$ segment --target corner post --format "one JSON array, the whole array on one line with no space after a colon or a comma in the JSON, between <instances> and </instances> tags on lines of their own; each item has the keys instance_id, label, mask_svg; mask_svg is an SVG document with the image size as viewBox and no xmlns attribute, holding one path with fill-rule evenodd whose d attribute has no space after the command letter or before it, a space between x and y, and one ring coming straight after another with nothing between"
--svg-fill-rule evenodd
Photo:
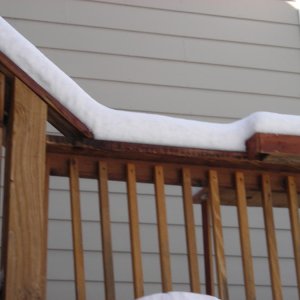
<instances>
[{"instance_id":1,"label":"corner post","mask_svg":"<svg viewBox=\"0 0 300 300\"><path fill-rule=\"evenodd\" d=\"M22 82L16 78L14 82L14 92L10 111L7 144L5 174L5 200L7 208L6 246L4 256L4 292L3 299L13 300L45 299L46 281L46 236L47 220L47 201L45 201L46 167L46 134L47 106L41 99Z\"/></svg>"}]
</instances>

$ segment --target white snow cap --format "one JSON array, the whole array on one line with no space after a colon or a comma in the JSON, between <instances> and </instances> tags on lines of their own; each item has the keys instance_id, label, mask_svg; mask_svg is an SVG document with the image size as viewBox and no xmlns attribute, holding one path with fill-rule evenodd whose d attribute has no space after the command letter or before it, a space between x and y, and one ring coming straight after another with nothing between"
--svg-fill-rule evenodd
<instances>
[{"instance_id":1,"label":"white snow cap","mask_svg":"<svg viewBox=\"0 0 300 300\"><path fill-rule=\"evenodd\" d=\"M218 299L212 296L187 292L177 292L173 291L175 292L161 293L155 294L148 296L143 297L136 300L218 300Z\"/></svg>"},{"instance_id":2,"label":"white snow cap","mask_svg":"<svg viewBox=\"0 0 300 300\"><path fill-rule=\"evenodd\" d=\"M219 124L174 118L152 114L129 112L111 109L101 104L92 98L69 77L46 57L34 46L3 19L0 16L0 50L79 119L90 129L96 139L173 146L232 151L245 151L245 141L256 132L266 133L300 135L300 117L273 113L261 112L255 113L241 120L227 124Z\"/></svg>"}]
</instances>

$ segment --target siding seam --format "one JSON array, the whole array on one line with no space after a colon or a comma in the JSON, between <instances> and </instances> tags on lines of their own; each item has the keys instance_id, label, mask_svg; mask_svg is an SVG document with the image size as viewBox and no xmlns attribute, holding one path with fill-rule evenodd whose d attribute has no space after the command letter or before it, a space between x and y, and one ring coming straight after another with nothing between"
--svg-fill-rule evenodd
<instances>
[{"instance_id":1,"label":"siding seam","mask_svg":"<svg viewBox=\"0 0 300 300\"><path fill-rule=\"evenodd\" d=\"M126 29L119 27L111 27L92 25L83 24L68 22L64 22L58 21L58 22L42 20L43 19L21 18L17 18L7 17L3 16L6 20L10 20L29 21L53 24L70 26L88 28L104 29L117 31L126 32L146 34L161 36L178 37L178 38L193 39L211 41L242 44L248 45L252 45L278 48L289 49L299 50L300 47L287 46L272 44L268 44L248 42L235 40L208 38L192 35L183 35L179 34L163 33L152 31L136 30L130 29ZM296 23L295 26L299 26Z\"/></svg>"},{"instance_id":2,"label":"siding seam","mask_svg":"<svg viewBox=\"0 0 300 300\"><path fill-rule=\"evenodd\" d=\"M212 17L216 17L221 18L239 20L244 21L249 21L267 23L279 24L291 26L297 26L297 23L291 23L278 21L274 21L261 19L257 19L251 18L241 17L222 15L207 13L199 12L195 12L188 10L181 10L171 9L165 8L153 7L142 5L123 3L118 2L116 3L106 1L88 0L80 0L78 1L85 2L98 3L99 5L103 4L107 5L116 6L133 7L147 10L147 9L151 10L166 11L166 12L179 13L185 14L200 15Z\"/></svg>"}]
</instances>

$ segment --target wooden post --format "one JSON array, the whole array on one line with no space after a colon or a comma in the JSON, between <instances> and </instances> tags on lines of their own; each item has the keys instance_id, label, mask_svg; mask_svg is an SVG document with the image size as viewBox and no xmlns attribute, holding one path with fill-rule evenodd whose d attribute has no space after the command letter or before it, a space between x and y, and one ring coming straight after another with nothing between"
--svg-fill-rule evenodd
<instances>
[{"instance_id":1,"label":"wooden post","mask_svg":"<svg viewBox=\"0 0 300 300\"><path fill-rule=\"evenodd\" d=\"M3 135L4 130L4 126L3 122L4 118L5 94L5 78L4 74L0 73L0 182L2 185L2 168L3 160L4 158L2 157L3 153L3 148L2 150L4 139L4 133ZM2 229L2 249L6 249L6 242L7 236L6 232L7 222L7 207L6 202L2 203L3 210ZM1 251L1 270L3 270L4 266L5 257L4 256L5 251Z\"/></svg>"},{"instance_id":2,"label":"wooden post","mask_svg":"<svg viewBox=\"0 0 300 300\"><path fill-rule=\"evenodd\" d=\"M44 199L45 195L45 188L46 138L45 133L46 129L47 107L45 103L25 85L15 78L14 87L14 96L11 106L9 133L7 144L7 156L5 186L5 200L8 207L7 234L7 245L5 250L5 268L4 299L14 300L35 299L45 299L46 263L45 230L47 222L45 210L47 209Z\"/></svg>"},{"instance_id":3,"label":"wooden post","mask_svg":"<svg viewBox=\"0 0 300 300\"><path fill-rule=\"evenodd\" d=\"M0 144L2 148L3 138L3 132L4 126L3 122L4 118L4 114L5 98L5 77L1 72L0 75Z\"/></svg>"}]
</instances>

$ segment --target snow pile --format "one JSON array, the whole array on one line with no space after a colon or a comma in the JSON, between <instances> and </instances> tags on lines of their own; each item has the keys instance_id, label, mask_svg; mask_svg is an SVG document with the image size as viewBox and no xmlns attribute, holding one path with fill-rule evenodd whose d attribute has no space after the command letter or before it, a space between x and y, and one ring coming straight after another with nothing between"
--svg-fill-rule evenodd
<instances>
[{"instance_id":1,"label":"snow pile","mask_svg":"<svg viewBox=\"0 0 300 300\"><path fill-rule=\"evenodd\" d=\"M240 151L245 151L245 141L256 132L283 134L300 135L300 117L262 112L255 113L244 119L228 124L220 124L181 119L141 113L128 112L115 110L102 105L93 99L68 76L47 58L34 46L4 20L0 16L0 50L47 91L60 102L89 128L96 139L163 145L219 150Z\"/></svg>"},{"instance_id":2,"label":"snow pile","mask_svg":"<svg viewBox=\"0 0 300 300\"><path fill-rule=\"evenodd\" d=\"M155 294L137 299L138 300L218 300L218 299L212 296L205 295L201 294L197 294L188 292L170 292L166 293L161 293Z\"/></svg>"}]
</instances>

